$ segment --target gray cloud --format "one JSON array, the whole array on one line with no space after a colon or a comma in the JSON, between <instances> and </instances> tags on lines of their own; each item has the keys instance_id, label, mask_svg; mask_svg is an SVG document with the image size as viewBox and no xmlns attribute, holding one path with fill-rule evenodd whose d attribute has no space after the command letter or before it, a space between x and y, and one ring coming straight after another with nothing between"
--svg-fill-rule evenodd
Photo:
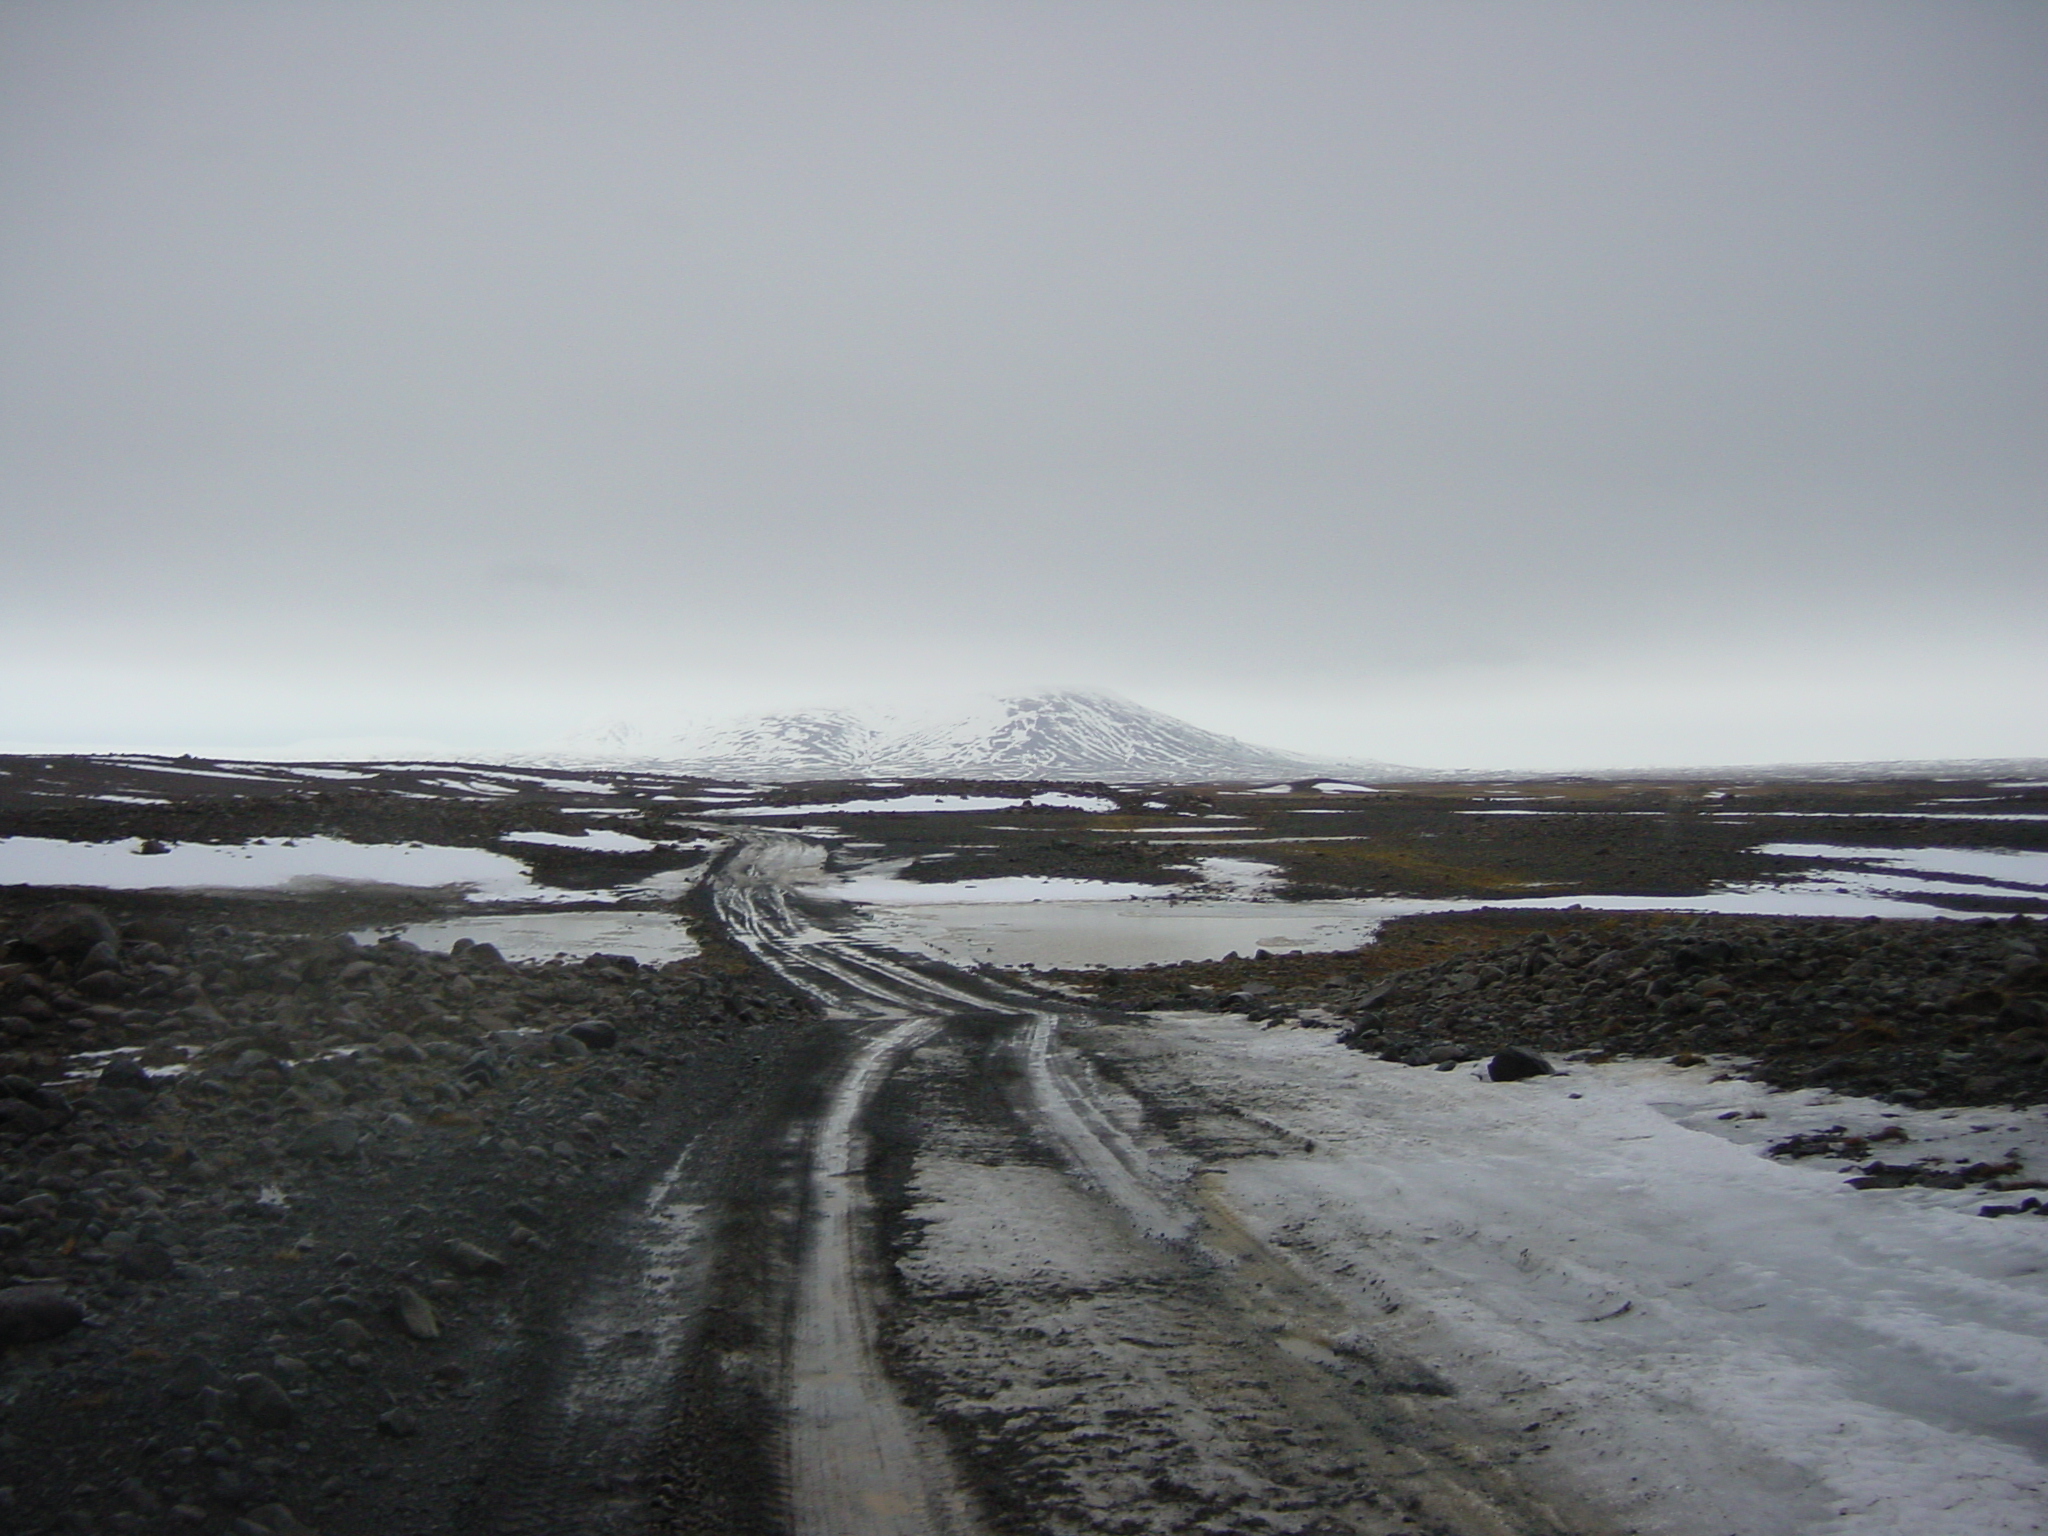
<instances>
[{"instance_id":1,"label":"gray cloud","mask_svg":"<svg viewBox=\"0 0 2048 1536\"><path fill-rule=\"evenodd\" d=\"M2044 16L2035 6L1384 5L382 5L239 3L0 8L0 182L13 215L0 254L0 437L12 588L0 631L15 656L41 656L6 706L19 739L433 735L479 747L538 742L590 707L734 708L871 688L1075 678L1208 710L1204 724L1320 749L1433 762L2048 752L2039 688L2043 476ZM191 695L168 723L134 699Z\"/></svg>"}]
</instances>

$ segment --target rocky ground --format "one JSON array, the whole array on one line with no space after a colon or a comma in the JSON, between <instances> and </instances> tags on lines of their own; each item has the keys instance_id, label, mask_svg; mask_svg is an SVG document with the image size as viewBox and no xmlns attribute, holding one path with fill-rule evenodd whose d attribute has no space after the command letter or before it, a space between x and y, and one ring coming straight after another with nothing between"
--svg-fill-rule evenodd
<instances>
[{"instance_id":1,"label":"rocky ground","mask_svg":"<svg viewBox=\"0 0 2048 1536\"><path fill-rule=\"evenodd\" d=\"M486 945L442 956L347 934L461 910L462 894L381 888L231 895L66 891L0 887L0 1531L409 1535L512 1527L494 1511L539 1474L505 1459L533 1443L519 1416L563 1348L563 1311L609 1222L696 1136L823 1072L830 1052L807 1007L706 930L701 957L650 969L613 957L510 964ZM1068 974L1065 984L1114 1010L1207 1007L1339 1033L1347 1044L1429 1069L1521 1047L1542 1056L1628 1052L1929 1105L2048 1101L2048 988L2039 900L2006 894L1999 917L1871 922L1484 911L1399 921L1361 951ZM2008 811L2047 803L2032 786L1599 784L1406 786L1381 796L1109 790L1120 810L839 817L841 860L909 859L908 878L1035 873L1184 883L1190 859L1242 837L1299 894L1681 893L1798 868L1748 850L1787 826L1729 815L1792 816L1802 838L2048 847L2048 823L1941 821L1940 803L1980 788ZM739 791L651 774L553 775L455 765L315 767L74 758L12 761L0 773L0 837L223 843L310 835L498 849L510 832L630 831L652 846L622 851L514 844L540 881L603 905L623 885L701 858L684 847ZM2028 1209L2029 1170L1929 1168L1898 1147L1786 1147L1853 1154L1874 1183L1966 1178L1994 1208ZM773 1506L760 1487L708 1524L718 1468L647 1501L673 1529L738 1529ZM764 805L873 797L849 784L767 792ZM1016 794L1021 786L948 783L905 791ZM614 1471L596 1469L588 1496L614 1498ZM1536 794L1570 814L1526 814Z\"/></svg>"},{"instance_id":2,"label":"rocky ground","mask_svg":"<svg viewBox=\"0 0 2048 1536\"><path fill-rule=\"evenodd\" d=\"M243 923L192 924L111 903L22 910L8 924L0 994L0 1322L0 1528L19 1532L445 1530L455 1510L490 1498L496 1427L511 1413L595 1225L661 1165L660 1152L766 1076L808 1023L809 1010L730 953L648 969L622 958L509 965L488 944L437 957L400 942L365 945L318 929L318 907L243 905Z\"/></svg>"},{"instance_id":3,"label":"rocky ground","mask_svg":"<svg viewBox=\"0 0 2048 1536\"><path fill-rule=\"evenodd\" d=\"M1287 956L1115 972L1069 972L1062 980L1119 1009L1214 1008L1281 1025L1333 1028L1343 1044L1419 1068L1445 1070L1510 1053L1498 1072L1542 1070L1552 1057L1664 1056L1681 1066L1748 1075L1780 1087L1816 1087L1924 1106L2036 1105L2048 1098L2048 924L2026 915L1958 921L1897 921L1484 912L1405 919L1389 925L1378 945L1352 954ZM2048 1189L2019 1166L1931 1167L1897 1154L1862 1168L1863 1187L1982 1184L1992 1195ZM1788 1157L1838 1149L1818 1144L1783 1149ZM2029 1193L2017 1205L2032 1213L2042 1201Z\"/></svg>"}]
</instances>

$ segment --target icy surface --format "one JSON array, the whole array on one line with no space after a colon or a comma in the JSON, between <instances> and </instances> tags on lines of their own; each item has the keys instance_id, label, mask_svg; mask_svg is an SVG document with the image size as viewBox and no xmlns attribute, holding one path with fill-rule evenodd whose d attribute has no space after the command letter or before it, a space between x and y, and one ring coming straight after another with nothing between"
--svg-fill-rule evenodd
<instances>
[{"instance_id":1,"label":"icy surface","mask_svg":"<svg viewBox=\"0 0 2048 1536\"><path fill-rule=\"evenodd\" d=\"M132 890L183 888L271 888L299 882L371 883L421 887L463 885L498 898L540 895L524 866L508 856L475 849L415 844L358 844L330 838L258 839L239 845L180 843L159 854L141 854L138 842L76 843L53 839L13 837L0 841L0 884L70 885Z\"/></svg>"},{"instance_id":2,"label":"icy surface","mask_svg":"<svg viewBox=\"0 0 2048 1536\"><path fill-rule=\"evenodd\" d=\"M747 819L834 814L961 812L1023 810L1036 806L1103 813L1117 810L1115 802L1104 798L1053 792L1026 797L955 795L944 794L903 796L896 798L756 807L722 807L703 811L704 815Z\"/></svg>"},{"instance_id":3,"label":"icy surface","mask_svg":"<svg viewBox=\"0 0 2048 1536\"><path fill-rule=\"evenodd\" d=\"M906 881L879 875L856 876L814 893L854 902L891 905L977 905L991 903L1084 902L1120 901L1156 895L1161 888L1157 885L1100 881L1073 877L1025 876L995 877L940 883Z\"/></svg>"},{"instance_id":4,"label":"icy surface","mask_svg":"<svg viewBox=\"0 0 2048 1536\"><path fill-rule=\"evenodd\" d=\"M945 895L958 887L925 885L933 895L920 904L877 907L866 914L858 936L964 965L1123 966L1218 958L1230 953L1342 950L1364 943L1387 917L1433 909L1429 902L1396 900L1281 903L1252 900L1176 900L1157 898L1088 901L1042 900L1028 903L954 902Z\"/></svg>"},{"instance_id":5,"label":"icy surface","mask_svg":"<svg viewBox=\"0 0 2048 1536\"><path fill-rule=\"evenodd\" d=\"M1239 896L1254 897L1272 893L1281 885L1283 873L1277 866L1257 861L1216 856L1199 858L1193 865L1205 886Z\"/></svg>"},{"instance_id":6,"label":"icy surface","mask_svg":"<svg viewBox=\"0 0 2048 1536\"><path fill-rule=\"evenodd\" d=\"M2048 1166L2048 1111L1909 1112L1873 1101L1791 1093L1651 1062L1572 1067L1569 1075L1512 1084L1390 1065L1334 1046L1326 1036L1205 1014L1158 1016L1153 1039L1200 1091L1308 1140L1312 1153L1255 1156L1227 1165L1226 1199L1259 1231L1376 1323L1364 1335L1427 1358L1471 1400L1527 1423L1551 1470L1625 1515L1633 1529L1712 1536L2014 1536L2048 1526L2048 1219L1973 1215L1983 1192L1849 1189L1840 1162L1769 1160L1762 1147L1799 1129L1903 1127L1912 1140L1897 1155L2000 1160L2015 1148L2034 1167Z\"/></svg>"},{"instance_id":7,"label":"icy surface","mask_svg":"<svg viewBox=\"0 0 2048 1536\"><path fill-rule=\"evenodd\" d=\"M662 848L663 844L641 837L609 830L593 829L579 834L569 834L538 831L521 831L504 834L500 841L558 847L593 852L644 852Z\"/></svg>"},{"instance_id":8,"label":"icy surface","mask_svg":"<svg viewBox=\"0 0 2048 1536\"><path fill-rule=\"evenodd\" d=\"M623 954L652 965L696 955L698 947L682 924L672 914L612 910L608 912L550 912L477 916L357 932L358 941L371 944L388 932L433 951L444 952L460 939L493 944L509 960L533 960L592 953Z\"/></svg>"},{"instance_id":9,"label":"icy surface","mask_svg":"<svg viewBox=\"0 0 2048 1536\"><path fill-rule=\"evenodd\" d=\"M248 890L359 884L428 888L463 887L471 900L553 902L673 896L690 887L700 872L695 868L667 871L607 892L569 891L539 884L515 857L485 850L421 844L359 844L331 838L255 839L245 844L179 843L160 854L142 854L138 842L78 843L52 839L13 837L0 840L0 884L74 886L124 890L171 889Z\"/></svg>"},{"instance_id":10,"label":"icy surface","mask_svg":"<svg viewBox=\"0 0 2048 1536\"><path fill-rule=\"evenodd\" d=\"M1712 813L1718 818L1740 821L1755 818L1823 819L1836 821L1893 820L1991 822L2048 822L2048 813L2006 812L1896 812L1860 810L1853 812L1774 810L1770 811L1726 811ZM1621 813L1624 814L1666 814L1662 812Z\"/></svg>"},{"instance_id":11,"label":"icy surface","mask_svg":"<svg viewBox=\"0 0 2048 1536\"><path fill-rule=\"evenodd\" d=\"M1757 852L1816 860L1847 861L1919 874L1964 875L2035 889L2048 887L2048 852L1941 848L1937 847L1901 849L1813 844L1778 843L1762 845Z\"/></svg>"},{"instance_id":12,"label":"icy surface","mask_svg":"<svg viewBox=\"0 0 2048 1536\"><path fill-rule=\"evenodd\" d=\"M863 919L862 936L964 965L1129 966L1219 958L1263 949L1271 953L1344 950L1365 943L1388 919L1416 913L1519 908L1699 912L1797 916L1930 918L1952 915L1920 902L1831 884L1722 891L1699 897L1572 896L1505 900L1444 900L1365 898L1297 902L1191 895L1160 896L1159 887L1037 877L930 884L867 875L817 892L873 906Z\"/></svg>"}]
</instances>

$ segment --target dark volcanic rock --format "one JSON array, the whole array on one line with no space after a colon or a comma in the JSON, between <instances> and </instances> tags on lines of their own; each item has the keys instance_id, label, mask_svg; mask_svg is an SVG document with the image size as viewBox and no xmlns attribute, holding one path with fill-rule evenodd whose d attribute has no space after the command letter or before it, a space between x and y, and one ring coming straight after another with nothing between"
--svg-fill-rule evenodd
<instances>
[{"instance_id":1,"label":"dark volcanic rock","mask_svg":"<svg viewBox=\"0 0 2048 1536\"><path fill-rule=\"evenodd\" d=\"M576 1022L568 1026L566 1033L581 1041L588 1048L594 1050L611 1048L617 1045L619 1037L616 1027L605 1020L592 1018Z\"/></svg>"},{"instance_id":2,"label":"dark volcanic rock","mask_svg":"<svg viewBox=\"0 0 2048 1536\"><path fill-rule=\"evenodd\" d=\"M268 1376L251 1373L237 1378L236 1383L239 1404L245 1414L260 1427L268 1429L287 1429L297 1421L298 1409L289 1396L277 1382Z\"/></svg>"},{"instance_id":3,"label":"dark volcanic rock","mask_svg":"<svg viewBox=\"0 0 2048 1536\"><path fill-rule=\"evenodd\" d=\"M48 909L32 917L14 935L13 943L25 948L38 958L80 960L99 945L119 946L119 933L104 912L95 907L83 905L65 905Z\"/></svg>"},{"instance_id":4,"label":"dark volcanic rock","mask_svg":"<svg viewBox=\"0 0 2048 1536\"><path fill-rule=\"evenodd\" d=\"M1495 1082L1510 1082L1553 1073L1554 1069L1547 1060L1533 1052L1520 1047L1510 1046L1494 1055L1488 1065L1488 1077Z\"/></svg>"},{"instance_id":5,"label":"dark volcanic rock","mask_svg":"<svg viewBox=\"0 0 2048 1536\"><path fill-rule=\"evenodd\" d=\"M59 1337L80 1326L85 1319L85 1309L75 1300L54 1288L31 1286L0 1292L0 1345L15 1345L39 1342Z\"/></svg>"}]
</instances>

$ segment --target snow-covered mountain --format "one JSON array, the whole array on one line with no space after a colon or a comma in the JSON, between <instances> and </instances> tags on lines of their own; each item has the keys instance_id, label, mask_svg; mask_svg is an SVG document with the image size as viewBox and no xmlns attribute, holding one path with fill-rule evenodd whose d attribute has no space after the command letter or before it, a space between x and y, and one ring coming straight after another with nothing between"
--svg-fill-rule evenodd
<instances>
[{"instance_id":1,"label":"snow-covered mountain","mask_svg":"<svg viewBox=\"0 0 2048 1536\"><path fill-rule=\"evenodd\" d=\"M1385 763L1317 761L1239 741L1101 691L1055 689L979 700L957 709L909 715L892 711L825 708L754 715L664 738L619 725L588 733L567 749L581 761L597 758L714 777L773 781L887 777L1111 780L1128 782L1233 780L1334 774L1405 778L1412 772Z\"/></svg>"}]
</instances>

